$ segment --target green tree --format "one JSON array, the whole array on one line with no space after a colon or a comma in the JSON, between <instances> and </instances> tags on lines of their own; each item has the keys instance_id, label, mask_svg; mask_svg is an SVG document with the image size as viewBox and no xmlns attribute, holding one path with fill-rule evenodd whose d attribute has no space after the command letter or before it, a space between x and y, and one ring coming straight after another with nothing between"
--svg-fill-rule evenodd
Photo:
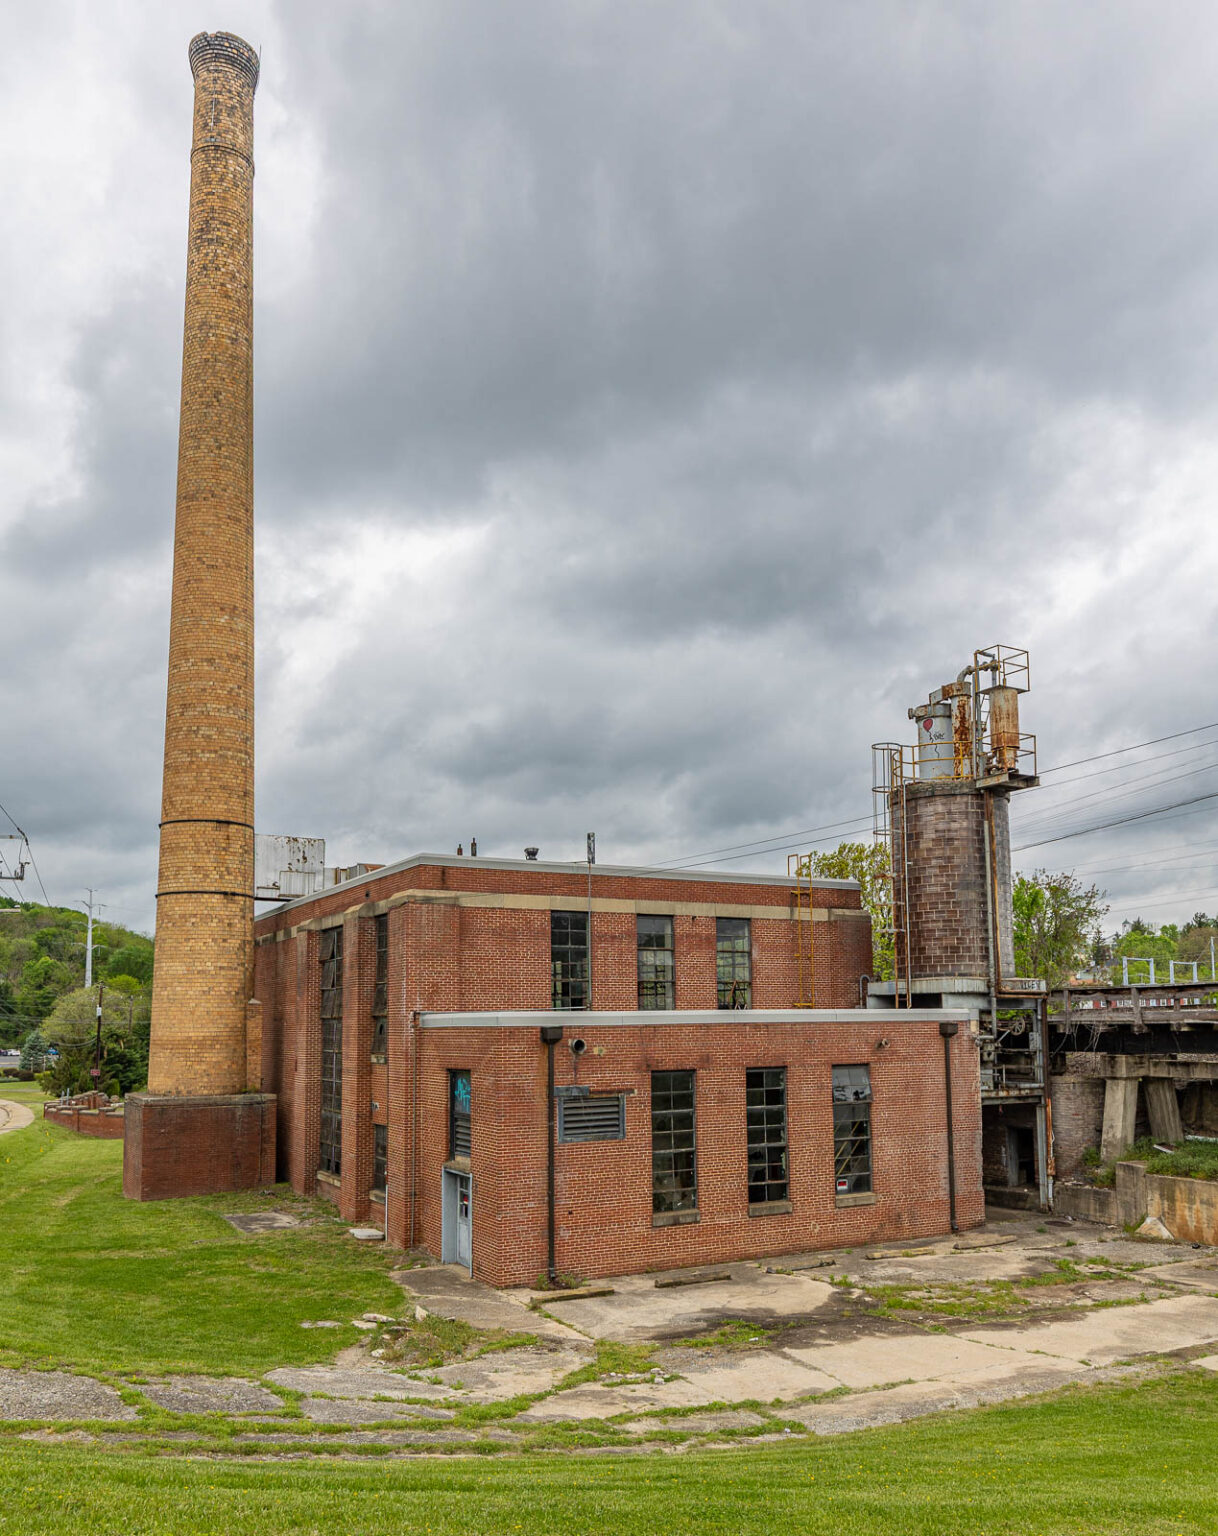
<instances>
[{"instance_id":1,"label":"green tree","mask_svg":"<svg viewBox=\"0 0 1218 1536\"><path fill-rule=\"evenodd\" d=\"M1138 917L1124 924L1124 930L1114 945L1113 979L1118 981L1124 973L1123 958L1128 956L1130 981L1145 982L1149 980L1150 969L1148 964L1134 964L1134 960L1154 960L1156 981L1168 981L1169 962L1178 958L1176 936L1179 930L1171 923L1158 929L1152 924Z\"/></svg>"},{"instance_id":2,"label":"green tree","mask_svg":"<svg viewBox=\"0 0 1218 1536\"><path fill-rule=\"evenodd\" d=\"M112 1094L126 1092L141 1085L147 1079L148 997L135 981L133 991L117 989L107 983L102 987L101 1076L95 1080L91 1071L97 1059L97 1022L98 988L78 989L60 998L44 1026L46 1037L60 1054L43 1072L44 1085L52 1091L82 1092L95 1085Z\"/></svg>"},{"instance_id":3,"label":"green tree","mask_svg":"<svg viewBox=\"0 0 1218 1536\"><path fill-rule=\"evenodd\" d=\"M1042 978L1051 991L1061 988L1075 970L1087 964L1099 934L1099 924L1109 909L1097 885L1085 886L1072 872L1052 873L1040 868L1030 876L1016 875L1013 890L1015 966L1017 976Z\"/></svg>"},{"instance_id":4,"label":"green tree","mask_svg":"<svg viewBox=\"0 0 1218 1536\"><path fill-rule=\"evenodd\" d=\"M28 1033L22 1043L20 1062L20 1068L25 1071L42 1072L47 1064L48 1042L40 1029L34 1029Z\"/></svg>"},{"instance_id":5,"label":"green tree","mask_svg":"<svg viewBox=\"0 0 1218 1536\"><path fill-rule=\"evenodd\" d=\"M1177 958L1186 961L1195 961L1199 963L1198 973L1201 978L1216 979L1211 972L1211 942L1214 946L1214 952L1218 955L1218 922L1211 921L1199 924L1195 922L1184 925L1177 946Z\"/></svg>"},{"instance_id":6,"label":"green tree","mask_svg":"<svg viewBox=\"0 0 1218 1536\"><path fill-rule=\"evenodd\" d=\"M106 960L106 974L109 981L120 975L136 978L140 984L147 986L151 984L153 968L153 945L125 944L111 951Z\"/></svg>"},{"instance_id":7,"label":"green tree","mask_svg":"<svg viewBox=\"0 0 1218 1536\"><path fill-rule=\"evenodd\" d=\"M42 954L39 958L29 960L23 965L16 991L17 1012L29 1019L45 1019L52 1011L59 997L71 987L72 975L68 965Z\"/></svg>"},{"instance_id":8,"label":"green tree","mask_svg":"<svg viewBox=\"0 0 1218 1536\"><path fill-rule=\"evenodd\" d=\"M892 979L894 967L892 923L892 889L886 848L881 843L843 842L831 851L810 854L810 871L812 875L833 879L852 879L860 882L862 903L872 918L872 973L875 979Z\"/></svg>"}]
</instances>

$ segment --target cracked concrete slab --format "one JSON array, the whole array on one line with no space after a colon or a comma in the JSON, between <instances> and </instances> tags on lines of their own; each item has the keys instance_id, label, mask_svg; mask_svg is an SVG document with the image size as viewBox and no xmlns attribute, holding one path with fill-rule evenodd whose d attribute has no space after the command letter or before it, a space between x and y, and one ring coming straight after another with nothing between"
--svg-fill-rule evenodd
<instances>
[{"instance_id":1,"label":"cracked concrete slab","mask_svg":"<svg viewBox=\"0 0 1218 1536\"><path fill-rule=\"evenodd\" d=\"M797 1361L824 1374L833 1384L859 1389L872 1388L910 1380L930 1380L1002 1364L1002 1353L970 1338L939 1334L910 1334L860 1338L847 1344L789 1348L785 1352Z\"/></svg>"},{"instance_id":2,"label":"cracked concrete slab","mask_svg":"<svg viewBox=\"0 0 1218 1536\"><path fill-rule=\"evenodd\" d=\"M301 1404L301 1409L306 1418L315 1423L361 1425L407 1417L434 1419L452 1419L453 1411L419 1404L324 1398L305 1398Z\"/></svg>"},{"instance_id":3,"label":"cracked concrete slab","mask_svg":"<svg viewBox=\"0 0 1218 1536\"><path fill-rule=\"evenodd\" d=\"M834 1291L822 1273L818 1279L806 1273L768 1274L757 1264L743 1263L720 1266L731 1275L731 1280L657 1288L655 1275L637 1275L612 1278L613 1295L552 1304L547 1310L592 1338L634 1342L675 1338L709 1331L725 1321L737 1319L767 1325L808 1318L833 1301Z\"/></svg>"},{"instance_id":4,"label":"cracked concrete slab","mask_svg":"<svg viewBox=\"0 0 1218 1536\"><path fill-rule=\"evenodd\" d=\"M621 1426L628 1433L641 1436L654 1434L658 1431L674 1431L686 1434L703 1434L759 1427L769 1421L749 1410L723 1410L723 1411L686 1415L666 1419L658 1418L644 1418Z\"/></svg>"},{"instance_id":5,"label":"cracked concrete slab","mask_svg":"<svg viewBox=\"0 0 1218 1536\"><path fill-rule=\"evenodd\" d=\"M550 1391L564 1376L588 1363L589 1353L568 1348L522 1347L496 1352L429 1371L428 1376L462 1393L482 1401L500 1400L518 1395Z\"/></svg>"},{"instance_id":6,"label":"cracked concrete slab","mask_svg":"<svg viewBox=\"0 0 1218 1536\"><path fill-rule=\"evenodd\" d=\"M1056 1389L1075 1380L1084 1380L1093 1374L1082 1366L1042 1361L1038 1366L1017 1368L1007 1373L981 1372L967 1373L954 1381L934 1381L905 1384L785 1410L782 1417L798 1421L818 1435L832 1435L897 1423L943 1410L971 1408Z\"/></svg>"},{"instance_id":7,"label":"cracked concrete slab","mask_svg":"<svg viewBox=\"0 0 1218 1536\"><path fill-rule=\"evenodd\" d=\"M701 1391L705 1402L720 1401L730 1403L749 1399L768 1402L778 1399L788 1400L814 1393L832 1390L841 1385L840 1381L815 1365L797 1357L800 1352L759 1351L745 1355L683 1365L678 1368L693 1387Z\"/></svg>"},{"instance_id":8,"label":"cracked concrete slab","mask_svg":"<svg viewBox=\"0 0 1218 1536\"><path fill-rule=\"evenodd\" d=\"M605 1419L630 1410L638 1415L650 1408L702 1406L714 1400L693 1384L680 1380L663 1382L604 1386L595 1383L573 1388L536 1402L514 1419L514 1423L526 1423L591 1419Z\"/></svg>"},{"instance_id":9,"label":"cracked concrete slab","mask_svg":"<svg viewBox=\"0 0 1218 1536\"><path fill-rule=\"evenodd\" d=\"M300 1225L300 1219L292 1213L281 1211L264 1211L260 1212L222 1214L222 1218L237 1230L246 1234L255 1234L275 1230L291 1228Z\"/></svg>"},{"instance_id":10,"label":"cracked concrete slab","mask_svg":"<svg viewBox=\"0 0 1218 1536\"><path fill-rule=\"evenodd\" d=\"M1138 1279L1152 1278L1166 1280L1171 1284L1204 1291L1218 1293L1218 1263L1211 1259L1204 1259L1153 1265L1139 1272Z\"/></svg>"},{"instance_id":11,"label":"cracked concrete slab","mask_svg":"<svg viewBox=\"0 0 1218 1536\"><path fill-rule=\"evenodd\" d=\"M453 1397L453 1389L447 1386L413 1378L404 1374L371 1368L351 1368L314 1366L280 1368L267 1373L266 1379L280 1386L307 1394L324 1394L331 1397L364 1400L386 1397L397 1400L408 1398L431 1399Z\"/></svg>"},{"instance_id":12,"label":"cracked concrete slab","mask_svg":"<svg viewBox=\"0 0 1218 1536\"><path fill-rule=\"evenodd\" d=\"M1058 1356L1094 1365L1105 1365L1128 1357L1173 1351L1218 1340L1218 1299L1206 1296L1186 1295L1134 1306L1091 1312L1080 1317L1011 1328L992 1327L960 1331L958 1337L1001 1348Z\"/></svg>"},{"instance_id":13,"label":"cracked concrete slab","mask_svg":"<svg viewBox=\"0 0 1218 1536\"><path fill-rule=\"evenodd\" d=\"M139 1390L158 1406L176 1413L241 1413L284 1408L283 1400L267 1389L249 1380L238 1378L215 1378L199 1376L175 1376L163 1381L151 1381L140 1385Z\"/></svg>"},{"instance_id":14,"label":"cracked concrete slab","mask_svg":"<svg viewBox=\"0 0 1218 1536\"><path fill-rule=\"evenodd\" d=\"M124 1403L114 1387L87 1377L56 1371L41 1372L4 1369L0 1371L0 1420L102 1420L115 1422L135 1419L137 1415L134 1408Z\"/></svg>"},{"instance_id":15,"label":"cracked concrete slab","mask_svg":"<svg viewBox=\"0 0 1218 1536\"><path fill-rule=\"evenodd\" d=\"M492 1329L510 1333L526 1333L559 1342L577 1345L581 1342L581 1333L527 1308L527 1298L532 1292L499 1291L470 1278L464 1270L454 1265L442 1265L393 1272L392 1278L409 1294L411 1300L438 1316L463 1322L480 1329Z\"/></svg>"}]
</instances>

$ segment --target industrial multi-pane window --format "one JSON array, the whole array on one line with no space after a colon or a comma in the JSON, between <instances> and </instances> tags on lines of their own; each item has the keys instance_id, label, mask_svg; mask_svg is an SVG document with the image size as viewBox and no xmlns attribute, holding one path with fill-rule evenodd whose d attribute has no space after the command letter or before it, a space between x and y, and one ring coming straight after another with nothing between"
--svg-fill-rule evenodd
<instances>
[{"instance_id":1,"label":"industrial multi-pane window","mask_svg":"<svg viewBox=\"0 0 1218 1536\"><path fill-rule=\"evenodd\" d=\"M449 1149L451 1158L469 1158L471 1154L472 1137L471 1132L471 1073L467 1070L454 1070L449 1073L450 1095L450 1120Z\"/></svg>"},{"instance_id":2,"label":"industrial multi-pane window","mask_svg":"<svg viewBox=\"0 0 1218 1536\"><path fill-rule=\"evenodd\" d=\"M671 1010L674 1006L674 968L673 919L668 916L640 915L637 919L637 953L638 1007L642 1010Z\"/></svg>"},{"instance_id":3,"label":"industrial multi-pane window","mask_svg":"<svg viewBox=\"0 0 1218 1536\"><path fill-rule=\"evenodd\" d=\"M749 918L716 918L716 950L718 993L718 1007L722 1009L747 1008L751 1006L751 926Z\"/></svg>"},{"instance_id":4,"label":"industrial multi-pane window","mask_svg":"<svg viewBox=\"0 0 1218 1536\"><path fill-rule=\"evenodd\" d=\"M746 1101L748 1180L748 1199L750 1204L786 1201L788 1197L788 1150L786 1072L784 1068L746 1070Z\"/></svg>"},{"instance_id":5,"label":"industrial multi-pane window","mask_svg":"<svg viewBox=\"0 0 1218 1536\"><path fill-rule=\"evenodd\" d=\"M560 1099L558 1105L558 1139L561 1144L625 1139L625 1100L622 1094L605 1095Z\"/></svg>"},{"instance_id":6,"label":"industrial multi-pane window","mask_svg":"<svg viewBox=\"0 0 1218 1536\"><path fill-rule=\"evenodd\" d=\"M371 1054L375 1056L385 1056L387 1047L388 984L388 915L382 915L375 918L376 953L374 990L372 1012L372 1031Z\"/></svg>"},{"instance_id":7,"label":"industrial multi-pane window","mask_svg":"<svg viewBox=\"0 0 1218 1536\"><path fill-rule=\"evenodd\" d=\"M833 1120L834 1128L835 1184L837 1196L872 1193L871 1125L871 1087L868 1065L844 1065L832 1067Z\"/></svg>"},{"instance_id":8,"label":"industrial multi-pane window","mask_svg":"<svg viewBox=\"0 0 1218 1536\"><path fill-rule=\"evenodd\" d=\"M556 1009L585 1009L588 1005L589 956L588 951L588 913L584 911L551 911L551 947L552 1007Z\"/></svg>"},{"instance_id":9,"label":"industrial multi-pane window","mask_svg":"<svg viewBox=\"0 0 1218 1536\"><path fill-rule=\"evenodd\" d=\"M653 1172L653 1213L665 1213L697 1210L695 1114L695 1073L691 1071L663 1071L651 1073L652 1158Z\"/></svg>"},{"instance_id":10,"label":"industrial multi-pane window","mask_svg":"<svg viewBox=\"0 0 1218 1536\"><path fill-rule=\"evenodd\" d=\"M336 1176L341 1172L343 961L343 928L337 926L322 930L319 944L321 975L321 1088L320 1170Z\"/></svg>"},{"instance_id":11,"label":"industrial multi-pane window","mask_svg":"<svg viewBox=\"0 0 1218 1536\"><path fill-rule=\"evenodd\" d=\"M387 1149L388 1129L387 1125L375 1124L374 1129L372 1190L383 1192L387 1189Z\"/></svg>"}]
</instances>

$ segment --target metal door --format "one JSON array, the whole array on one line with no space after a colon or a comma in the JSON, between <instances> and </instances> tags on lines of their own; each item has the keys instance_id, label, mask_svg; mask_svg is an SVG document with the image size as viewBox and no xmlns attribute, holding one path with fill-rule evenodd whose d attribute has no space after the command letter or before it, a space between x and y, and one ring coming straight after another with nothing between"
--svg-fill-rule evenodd
<instances>
[{"instance_id":1,"label":"metal door","mask_svg":"<svg viewBox=\"0 0 1218 1536\"><path fill-rule=\"evenodd\" d=\"M472 1203L471 1180L470 1175L457 1175L455 1180L456 1186L456 1262L468 1268L472 1268Z\"/></svg>"}]
</instances>

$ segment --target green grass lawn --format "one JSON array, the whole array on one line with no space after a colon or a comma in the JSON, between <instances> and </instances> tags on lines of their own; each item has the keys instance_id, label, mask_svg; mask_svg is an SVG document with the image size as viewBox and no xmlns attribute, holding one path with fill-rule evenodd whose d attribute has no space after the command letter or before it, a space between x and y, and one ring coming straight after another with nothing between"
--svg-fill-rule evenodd
<instances>
[{"instance_id":1,"label":"green grass lawn","mask_svg":"<svg viewBox=\"0 0 1218 1536\"><path fill-rule=\"evenodd\" d=\"M223 1532L227 1536L266 1536L270 1533L429 1533L433 1536L661 1536L822 1536L1178 1536L1211 1536L1218 1523L1218 1381L1191 1373L1148 1384L1069 1392L1042 1403L939 1416L902 1427L783 1447L685 1457L558 1457L260 1465L202 1462L26 1445L0 1450L0 1530L78 1535Z\"/></svg>"},{"instance_id":2,"label":"green grass lawn","mask_svg":"<svg viewBox=\"0 0 1218 1536\"><path fill-rule=\"evenodd\" d=\"M40 1084L36 1081L25 1082L15 1079L0 1078L0 1099L5 1099L37 1109L46 1101L47 1096Z\"/></svg>"},{"instance_id":3,"label":"green grass lawn","mask_svg":"<svg viewBox=\"0 0 1218 1536\"><path fill-rule=\"evenodd\" d=\"M349 1322L366 1310L401 1312L403 1292L386 1276L394 1256L350 1240L345 1227L321 1202L301 1202L288 1191L140 1204L121 1195L122 1143L88 1139L40 1120L0 1138L0 1364L62 1364L92 1371L258 1373L277 1366L329 1360L337 1349L359 1337ZM291 1207L312 1220L303 1228L243 1236L221 1219L220 1211ZM340 1320L342 1330L303 1330L301 1320Z\"/></svg>"}]
</instances>

